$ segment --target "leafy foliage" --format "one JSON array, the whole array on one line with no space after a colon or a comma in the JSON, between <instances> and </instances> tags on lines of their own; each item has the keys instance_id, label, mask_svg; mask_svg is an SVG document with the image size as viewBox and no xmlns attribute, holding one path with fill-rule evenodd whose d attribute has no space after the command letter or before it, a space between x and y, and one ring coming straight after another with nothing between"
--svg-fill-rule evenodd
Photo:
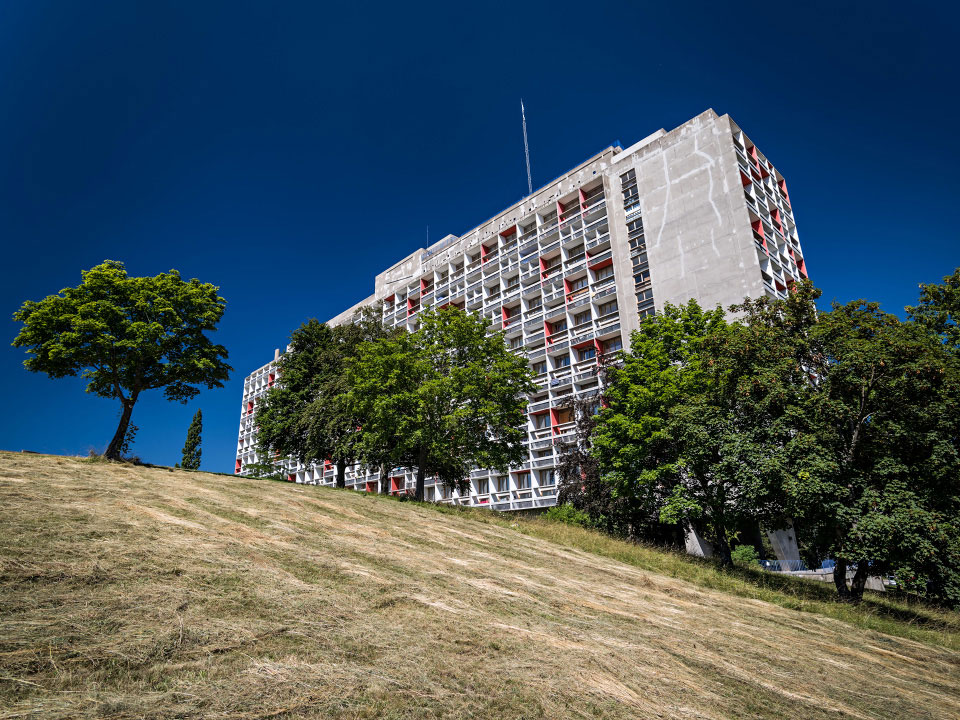
<instances>
[{"instance_id":1,"label":"leafy foliage","mask_svg":"<svg viewBox=\"0 0 960 720\"><path fill-rule=\"evenodd\" d=\"M682 308L669 307L638 331L620 369L611 372L607 401L592 439L603 480L609 484L613 498L627 498L640 516L693 525L730 561L729 543L740 529L758 523L772 529L792 524L808 562L835 559L837 592L842 596L860 599L868 576L894 574L902 590L952 604L960 604L960 363L954 342L955 275L942 286L925 286L921 306L910 311L917 320L904 322L862 299L818 313L815 302L820 292L804 282L786 300L756 299L732 307L740 319L725 324L719 311L704 313L693 302ZM856 568L848 589L847 568Z\"/></svg>"},{"instance_id":2,"label":"leafy foliage","mask_svg":"<svg viewBox=\"0 0 960 720\"><path fill-rule=\"evenodd\" d=\"M201 446L202 422L202 412L199 408L193 418L189 427L185 443L182 452L181 468L190 469L196 470L200 469L202 451Z\"/></svg>"},{"instance_id":3,"label":"leafy foliage","mask_svg":"<svg viewBox=\"0 0 960 720\"><path fill-rule=\"evenodd\" d=\"M350 403L362 422L358 456L366 462L418 468L416 499L423 500L425 476L433 473L448 486L465 487L471 464L503 470L523 458L525 395L534 389L527 360L506 350L502 333L487 334L487 320L455 309L440 309L421 312L418 331L361 345L349 367Z\"/></svg>"},{"instance_id":4,"label":"leafy foliage","mask_svg":"<svg viewBox=\"0 0 960 720\"><path fill-rule=\"evenodd\" d=\"M282 356L278 364L276 384L266 394L257 410L259 454L263 457L293 456L304 464L332 460L336 462L338 488L345 485L345 466L357 456L361 422L347 396L347 365L358 352L361 345L394 334L384 328L377 314L367 310L360 313L354 322L332 327L313 319L304 324L293 333L288 351Z\"/></svg>"},{"instance_id":5,"label":"leafy foliage","mask_svg":"<svg viewBox=\"0 0 960 720\"><path fill-rule=\"evenodd\" d=\"M630 518L629 536L650 537L661 522L684 528L691 525L712 542L723 559L730 564L729 538L744 518L757 514L753 499L744 489L745 474L751 472L747 459L759 454L734 417L704 360L703 347L707 339L729 331L720 308L706 312L693 300L683 307L667 305L662 313L645 321L632 337L631 351L622 355L622 366L611 369L602 412L592 440L603 478Z\"/></svg>"},{"instance_id":6,"label":"leafy foliage","mask_svg":"<svg viewBox=\"0 0 960 720\"><path fill-rule=\"evenodd\" d=\"M909 315L915 322L928 328L938 335L955 351L960 351L960 268L957 268L952 275L944 276L942 284L921 284L920 302L918 306L906 308Z\"/></svg>"},{"instance_id":7,"label":"leafy foliage","mask_svg":"<svg viewBox=\"0 0 960 720\"><path fill-rule=\"evenodd\" d=\"M118 459L134 405L142 392L162 388L167 399L184 403L199 393L199 386L222 387L232 368L226 364L227 352L223 346L213 344L205 333L214 331L225 309L225 301L217 295L218 288L195 279L184 281L176 270L150 277L129 277L122 262L108 260L82 273L82 283L36 302L27 300L13 317L24 324L12 345L25 348L30 355L24 363L27 369L57 378L79 375L89 380L86 392L121 401L122 410L119 426L104 455Z\"/></svg>"},{"instance_id":8,"label":"leafy foliage","mask_svg":"<svg viewBox=\"0 0 960 720\"><path fill-rule=\"evenodd\" d=\"M549 508L544 514L547 519L584 527L592 527L593 523L590 517L586 512L576 509L571 503L561 503Z\"/></svg>"},{"instance_id":9,"label":"leafy foliage","mask_svg":"<svg viewBox=\"0 0 960 720\"><path fill-rule=\"evenodd\" d=\"M760 559L757 550L751 545L741 545L734 548L731 553L732 564L743 567L751 567L760 565Z\"/></svg>"}]
</instances>

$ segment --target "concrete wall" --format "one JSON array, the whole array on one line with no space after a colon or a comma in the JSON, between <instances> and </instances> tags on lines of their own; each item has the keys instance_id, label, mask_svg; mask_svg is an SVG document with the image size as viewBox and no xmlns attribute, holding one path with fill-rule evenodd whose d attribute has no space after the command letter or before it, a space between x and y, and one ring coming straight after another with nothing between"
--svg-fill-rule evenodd
<instances>
[{"instance_id":1,"label":"concrete wall","mask_svg":"<svg viewBox=\"0 0 960 720\"><path fill-rule=\"evenodd\" d=\"M760 297L763 293L758 261L738 173L729 118L708 110L675 130L661 135L633 151L630 147L614 160L617 176L633 168L637 173L655 303L658 310L666 303L683 304L695 296L702 307L726 306L742 301L745 296ZM623 213L620 209L616 229L623 232ZM623 273L629 272L628 265L622 265ZM618 179L613 190L619 192Z\"/></svg>"}]
</instances>

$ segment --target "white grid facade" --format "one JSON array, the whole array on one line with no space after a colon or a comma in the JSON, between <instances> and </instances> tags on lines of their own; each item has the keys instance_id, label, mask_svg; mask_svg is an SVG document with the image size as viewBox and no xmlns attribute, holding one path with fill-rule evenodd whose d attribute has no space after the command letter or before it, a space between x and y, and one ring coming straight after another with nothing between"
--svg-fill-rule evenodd
<instances>
[{"instance_id":1,"label":"white grid facade","mask_svg":"<svg viewBox=\"0 0 960 720\"><path fill-rule=\"evenodd\" d=\"M785 180L729 117L708 111L668 133L661 130L629 148L610 147L463 236L448 236L429 248L419 250L376 277L375 293L329 322L348 323L359 306L380 307L385 325L415 330L422 309L451 305L489 318L491 331L503 329L509 349L526 355L535 374L536 391L528 397L526 460L505 473L475 468L464 496L427 477L426 499L506 510L528 509L556 504L556 445L573 437L574 419L565 407L572 396L599 398L598 358L614 359L642 318L667 302L678 304L695 297L705 306L726 305L763 294L784 297L793 283L807 276ZM257 460L254 418L257 401L277 379L275 360L252 373L245 379L235 471L245 475ZM304 466L290 459L276 462L294 482L334 485L336 470L330 463ZM352 466L346 472L347 487L378 492L381 477ZM415 469L395 468L384 481L391 493L411 491L415 484Z\"/></svg>"}]
</instances>

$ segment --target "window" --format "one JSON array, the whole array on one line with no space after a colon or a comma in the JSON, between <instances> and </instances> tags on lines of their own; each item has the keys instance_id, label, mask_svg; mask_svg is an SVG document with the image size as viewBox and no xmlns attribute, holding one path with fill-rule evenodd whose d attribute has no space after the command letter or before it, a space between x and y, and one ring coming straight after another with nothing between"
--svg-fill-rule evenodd
<instances>
[{"instance_id":1,"label":"window","mask_svg":"<svg viewBox=\"0 0 960 720\"><path fill-rule=\"evenodd\" d=\"M476 486L477 488L477 494L484 495L489 493L489 478L482 478L477 480Z\"/></svg>"},{"instance_id":2,"label":"window","mask_svg":"<svg viewBox=\"0 0 960 720\"><path fill-rule=\"evenodd\" d=\"M557 423L558 425L568 423L574 421L573 412L572 408L563 408L556 410Z\"/></svg>"},{"instance_id":3,"label":"window","mask_svg":"<svg viewBox=\"0 0 960 720\"><path fill-rule=\"evenodd\" d=\"M542 360L537 362L533 363L532 370L535 375L540 375L546 372L546 360Z\"/></svg>"},{"instance_id":4,"label":"window","mask_svg":"<svg viewBox=\"0 0 960 720\"><path fill-rule=\"evenodd\" d=\"M611 314L617 312L617 300L613 300L602 304L598 307L598 310L600 317L603 317Z\"/></svg>"},{"instance_id":5,"label":"window","mask_svg":"<svg viewBox=\"0 0 960 720\"><path fill-rule=\"evenodd\" d=\"M542 296L538 295L528 300L528 309L533 310L541 308L543 304Z\"/></svg>"},{"instance_id":6,"label":"window","mask_svg":"<svg viewBox=\"0 0 960 720\"><path fill-rule=\"evenodd\" d=\"M563 332L561 331L567 330L567 322L565 318L562 318L551 324L551 332L554 333Z\"/></svg>"},{"instance_id":7,"label":"window","mask_svg":"<svg viewBox=\"0 0 960 720\"><path fill-rule=\"evenodd\" d=\"M574 292L586 288L588 284L588 279L585 275L584 277L571 281L571 288L570 292ZM612 274L612 266L611 269L611 276Z\"/></svg>"},{"instance_id":8,"label":"window","mask_svg":"<svg viewBox=\"0 0 960 720\"><path fill-rule=\"evenodd\" d=\"M555 359L555 368L558 369L569 367L571 363L568 353L560 356Z\"/></svg>"},{"instance_id":9,"label":"window","mask_svg":"<svg viewBox=\"0 0 960 720\"><path fill-rule=\"evenodd\" d=\"M555 473L555 469L550 469L548 470L540 471L540 486L553 486L556 484Z\"/></svg>"},{"instance_id":10,"label":"window","mask_svg":"<svg viewBox=\"0 0 960 720\"><path fill-rule=\"evenodd\" d=\"M545 429L551 426L550 420L549 413L546 412L534 415L533 416L533 420L535 429Z\"/></svg>"},{"instance_id":11,"label":"window","mask_svg":"<svg viewBox=\"0 0 960 720\"><path fill-rule=\"evenodd\" d=\"M578 356L578 361L583 361L592 359L596 357L596 348L593 346L589 346L577 350Z\"/></svg>"},{"instance_id":12,"label":"window","mask_svg":"<svg viewBox=\"0 0 960 720\"><path fill-rule=\"evenodd\" d=\"M591 318L591 312L588 310L581 312L574 315L574 324L577 326L590 322Z\"/></svg>"},{"instance_id":13,"label":"window","mask_svg":"<svg viewBox=\"0 0 960 720\"><path fill-rule=\"evenodd\" d=\"M497 491L501 493L509 491L509 476L499 476L496 481Z\"/></svg>"},{"instance_id":14,"label":"window","mask_svg":"<svg viewBox=\"0 0 960 720\"><path fill-rule=\"evenodd\" d=\"M618 351L622 349L622 340L619 336L605 341L602 344L604 354L605 353L613 352Z\"/></svg>"},{"instance_id":15,"label":"window","mask_svg":"<svg viewBox=\"0 0 960 720\"><path fill-rule=\"evenodd\" d=\"M623 206L625 210L629 210L639 205L639 193L635 170L630 170L620 176L623 200Z\"/></svg>"},{"instance_id":16,"label":"window","mask_svg":"<svg viewBox=\"0 0 960 720\"><path fill-rule=\"evenodd\" d=\"M612 264L595 271L595 281L600 281L614 276L614 268Z\"/></svg>"},{"instance_id":17,"label":"window","mask_svg":"<svg viewBox=\"0 0 960 720\"><path fill-rule=\"evenodd\" d=\"M520 490L530 489L531 485L530 474L528 473L521 473L516 476L517 489Z\"/></svg>"},{"instance_id":18,"label":"window","mask_svg":"<svg viewBox=\"0 0 960 720\"><path fill-rule=\"evenodd\" d=\"M510 349L520 349L523 345L523 337L517 337L510 340L510 346L509 344Z\"/></svg>"}]
</instances>

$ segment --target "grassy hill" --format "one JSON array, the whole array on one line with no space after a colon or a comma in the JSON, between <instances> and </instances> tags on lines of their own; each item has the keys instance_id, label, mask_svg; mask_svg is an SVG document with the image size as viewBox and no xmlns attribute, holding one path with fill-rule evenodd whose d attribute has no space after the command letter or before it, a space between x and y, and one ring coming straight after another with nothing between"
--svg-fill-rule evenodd
<instances>
[{"instance_id":1,"label":"grassy hill","mask_svg":"<svg viewBox=\"0 0 960 720\"><path fill-rule=\"evenodd\" d=\"M878 598L857 609L830 602L827 588L775 578L718 572L710 565L541 520L448 511L345 491L66 458L0 453L0 718L599 718L851 717L960 718L960 626L956 614L912 609Z\"/></svg>"}]
</instances>

